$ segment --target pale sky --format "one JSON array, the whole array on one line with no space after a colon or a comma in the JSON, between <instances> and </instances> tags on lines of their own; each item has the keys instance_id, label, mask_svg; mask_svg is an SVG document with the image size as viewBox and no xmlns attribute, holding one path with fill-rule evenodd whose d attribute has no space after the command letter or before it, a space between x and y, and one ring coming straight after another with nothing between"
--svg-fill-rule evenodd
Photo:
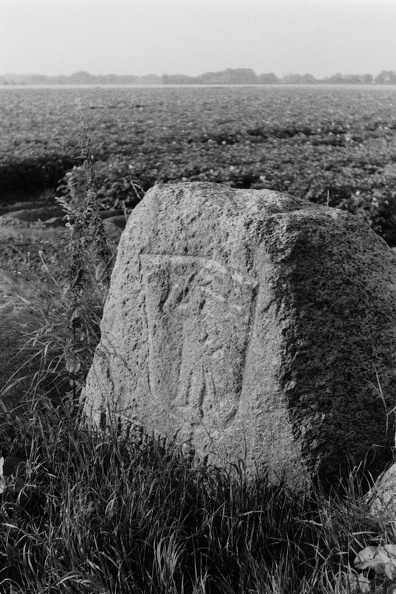
<instances>
[{"instance_id":1,"label":"pale sky","mask_svg":"<svg viewBox=\"0 0 396 594\"><path fill-rule=\"evenodd\" d=\"M272 72L280 76L290 73L310 73L319 78L333 74L368 73L375 75L382 70L396 70L396 0L0 0L0 73L66 75L81 70L96 74L185 74L195 76L202 73L240 67L251 68L258 74Z\"/></svg>"}]
</instances>

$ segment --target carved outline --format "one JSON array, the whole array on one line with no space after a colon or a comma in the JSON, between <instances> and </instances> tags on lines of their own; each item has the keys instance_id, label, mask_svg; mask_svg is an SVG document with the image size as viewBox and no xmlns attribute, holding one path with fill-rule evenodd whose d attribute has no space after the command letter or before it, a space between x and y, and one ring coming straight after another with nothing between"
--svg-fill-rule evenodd
<instances>
[{"instance_id":1,"label":"carved outline","mask_svg":"<svg viewBox=\"0 0 396 594\"><path fill-rule=\"evenodd\" d=\"M172 254L171 255L165 254L143 253L139 257L139 262L144 282L145 295L144 296L144 308L148 334L148 338L150 334L149 330L150 326L147 307L147 300L146 295L149 289L145 272L146 268L146 262L156 265L167 263L184 264L189 262L192 264L201 264L201 267L215 269L231 276L232 280L242 284L244 280L246 284L251 285L252 294L247 323L248 330L245 337L243 354L240 365L241 373L241 381L238 387L238 393L242 395L244 384L244 380L250 347L250 344L256 318L259 290L259 281L254 278L250 275L235 268L221 263L214 259L209 257ZM230 424L237 414L240 406L240 397L238 403L228 414L223 421L225 428ZM203 404L203 397L200 393L200 400L198 404L198 409L201 419L203 416L202 406ZM150 394L154 398L152 390L150 372L148 368ZM180 291L184 298L186 293L184 286ZM194 273L188 277L193 277L198 273ZM206 374L204 369L202 370L205 379ZM191 377L189 377L189 385L191 381ZM148 346L150 352L150 343ZM211 381L214 387L213 379Z\"/></svg>"}]
</instances>

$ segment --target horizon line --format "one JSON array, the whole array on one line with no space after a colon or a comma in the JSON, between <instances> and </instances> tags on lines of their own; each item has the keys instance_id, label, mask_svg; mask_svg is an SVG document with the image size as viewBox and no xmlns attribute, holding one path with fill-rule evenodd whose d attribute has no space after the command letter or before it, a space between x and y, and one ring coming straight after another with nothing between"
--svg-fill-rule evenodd
<instances>
[{"instance_id":1,"label":"horizon line","mask_svg":"<svg viewBox=\"0 0 396 594\"><path fill-rule=\"evenodd\" d=\"M365 76L369 75L374 76L369 72L352 72L342 73L338 71L336 73L325 76L319 78L307 71L303 72L288 72L282 75L278 75L274 72L268 70L257 75L253 68L239 67L237 68L226 68L222 70L209 70L197 75L192 75L178 72L170 74L169 73L157 74L153 72L145 74L139 74L129 73L121 74L113 72L94 74L86 70L78 70L68 74L45 74L38 72L27 73L25 72L8 72L0 74L0 78L13 76L20 77L24 76L28 77L37 76L49 78L69 78L78 75L83 75L93 77L106 77L110 76L121 77L134 77L138 78L155 77L161 78L166 76L173 77L185 77L193 79L212 74L223 74L227 72L241 72L250 73L258 77L269 75L274 75L279 79L291 76L309 76L320 80L332 77L343 76ZM393 73L396 71L388 70L384 68L377 74L388 73Z\"/></svg>"}]
</instances>

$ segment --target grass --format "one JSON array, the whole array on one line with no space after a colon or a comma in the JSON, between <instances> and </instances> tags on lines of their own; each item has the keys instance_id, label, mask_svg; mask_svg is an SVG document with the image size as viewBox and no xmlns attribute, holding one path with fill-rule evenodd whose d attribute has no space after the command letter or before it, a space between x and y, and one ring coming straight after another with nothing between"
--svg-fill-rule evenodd
<instances>
[{"instance_id":1,"label":"grass","mask_svg":"<svg viewBox=\"0 0 396 594\"><path fill-rule=\"evenodd\" d=\"M142 433L133 439L120 436L116 431L95 432L86 425L77 406L72 400L60 402L41 397L9 415L0 428L0 441L7 453L27 459L29 471L25 487L17 494L11 488L2 493L0 507L0 580L2 591L30 593L58 592L139 594L144 593L238 594L242 593L283 594L348 592L340 587L354 556L364 547L390 537L381 521L369 516L365 501L352 473L345 496L315 494L296 496L283 485L271 486L265 475L248 482L242 465L221 469L186 459L175 445Z\"/></svg>"},{"instance_id":2,"label":"grass","mask_svg":"<svg viewBox=\"0 0 396 594\"><path fill-rule=\"evenodd\" d=\"M57 400L41 397L28 402L4 418L0 428L0 440L4 454L22 457L29 462L25 486L17 493L10 487L0 497L0 582L3 593L41 593L198 594L274 594L343 593L356 591L347 587L346 582L351 579L353 559L365 546L395 542L394 524L371 516L356 473L351 473L343 495L325 494L319 491L301 496L290 492L285 485L272 486L264 475L248 481L242 465L221 469L185 458L176 445L143 433L125 437L110 429L107 433L92 430L85 422L78 405L71 399Z\"/></svg>"},{"instance_id":3,"label":"grass","mask_svg":"<svg viewBox=\"0 0 396 594\"><path fill-rule=\"evenodd\" d=\"M17 456L27 461L27 472L23 488L15 489L11 478L0 496L0 590L10 594L257 594L340 594L364 592L390 592L393 577L374 572L375 566L356 573L352 561L365 547L396 543L395 523L384 517L371 515L363 487L362 469L353 469L342 490L326 493L317 488L306 495L293 493L283 484L272 486L265 473L248 480L243 463L220 469L184 455L176 445L142 432L127 436L119 434L115 425L106 432L91 429L82 413L79 394L100 336L99 322L111 271L111 258L95 199L94 171L86 132L83 132L86 179L84 194L78 197L71 177L69 199L62 198L71 234L66 256L48 262L43 258L40 275L30 274L29 294L19 295L33 313L25 344L31 358L39 362L30 396L13 409L4 408L0 424L0 446L4 457Z\"/></svg>"}]
</instances>

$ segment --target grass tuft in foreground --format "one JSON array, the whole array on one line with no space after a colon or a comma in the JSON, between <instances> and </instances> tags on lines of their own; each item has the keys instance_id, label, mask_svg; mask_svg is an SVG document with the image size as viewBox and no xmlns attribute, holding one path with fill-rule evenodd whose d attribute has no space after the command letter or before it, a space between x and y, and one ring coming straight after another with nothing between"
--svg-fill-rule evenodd
<instances>
[{"instance_id":1,"label":"grass tuft in foreground","mask_svg":"<svg viewBox=\"0 0 396 594\"><path fill-rule=\"evenodd\" d=\"M26 484L16 493L11 486L0 495L0 591L14 593L143 594L291 594L359 592L346 584L352 580L351 565L358 552L368 545L390 542L392 535L380 521L370 517L352 474L345 497L320 494L298 496L289 492L284 485L271 486L265 476L248 483L242 463L224 470L186 459L175 445L141 434L134 440L90 430L73 402L55 405L53 401L40 398L3 419L0 429L0 442L4 455L15 455L29 460Z\"/></svg>"}]
</instances>

